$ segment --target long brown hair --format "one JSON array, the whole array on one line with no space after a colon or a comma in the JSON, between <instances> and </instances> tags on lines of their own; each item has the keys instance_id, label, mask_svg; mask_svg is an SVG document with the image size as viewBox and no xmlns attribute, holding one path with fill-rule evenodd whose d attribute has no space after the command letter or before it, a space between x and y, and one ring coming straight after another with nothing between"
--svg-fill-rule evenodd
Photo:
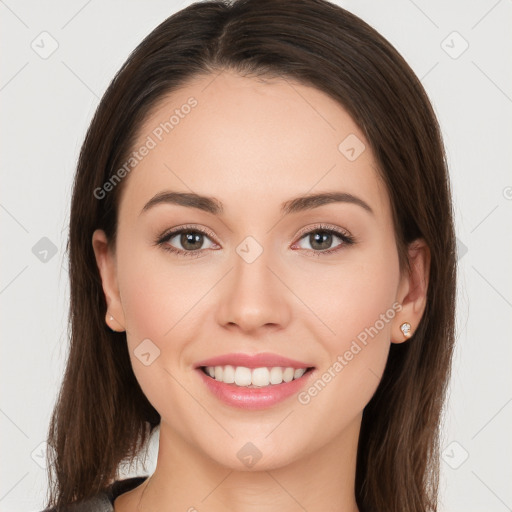
<instances>
[{"instance_id":1,"label":"long brown hair","mask_svg":"<svg viewBox=\"0 0 512 512\"><path fill-rule=\"evenodd\" d=\"M144 119L161 98L197 76L229 69L247 76L282 77L315 87L341 103L367 137L390 197L401 268L407 268L406 246L421 236L430 247L431 259L426 311L412 338L405 343L392 344L385 371L374 395L364 410L358 447L355 495L361 511L420 512L437 510L441 417L450 370L454 339L456 257L450 186L440 129L428 98L416 75L390 43L354 14L324 0L229 0L196 2L165 20L142 41L115 76L97 108L80 153L72 198L68 244L70 285L69 352L65 373L48 431L48 474L50 494L46 506L59 507L94 495L118 478L120 464L134 459L160 422L160 415L146 399L132 371L124 333L111 332L105 324L106 304L91 242L93 230L102 228L115 249L117 209L123 181L101 200L93 192L109 180L124 163Z\"/></svg>"}]
</instances>

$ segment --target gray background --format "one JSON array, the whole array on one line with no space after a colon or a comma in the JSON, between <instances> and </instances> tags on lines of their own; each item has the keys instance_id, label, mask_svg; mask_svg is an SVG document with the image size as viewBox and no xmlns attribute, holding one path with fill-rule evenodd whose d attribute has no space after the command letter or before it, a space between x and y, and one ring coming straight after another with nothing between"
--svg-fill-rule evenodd
<instances>
[{"instance_id":1,"label":"gray background","mask_svg":"<svg viewBox=\"0 0 512 512\"><path fill-rule=\"evenodd\" d=\"M0 297L2 336L0 420L1 433L0 506L1 511L41 510L46 490L46 476L42 466L46 428L62 375L67 348L66 327L69 291L65 251L72 179L78 152L95 108L106 87L131 50L162 20L191 2L126 0L18 1L0 0L1 75L0 80L2 158L1 164L0 217L2 227ZM459 248L458 341L445 416L440 511L488 512L512 510L511 465L512 386L510 380L512 309L512 239L510 232L512 205L512 116L512 30L512 4L511 0L457 1L396 0L384 2L354 0L337 3L363 18L395 45L421 79L433 103L443 131L451 172ZM124 474L146 474L154 469L157 435L151 442L147 467L136 467Z\"/></svg>"}]
</instances>

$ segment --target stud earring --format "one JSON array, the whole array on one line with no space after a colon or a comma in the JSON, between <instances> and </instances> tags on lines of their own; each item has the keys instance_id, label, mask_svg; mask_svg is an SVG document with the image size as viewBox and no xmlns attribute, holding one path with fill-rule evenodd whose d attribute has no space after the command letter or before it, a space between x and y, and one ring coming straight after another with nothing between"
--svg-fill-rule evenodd
<instances>
[{"instance_id":1,"label":"stud earring","mask_svg":"<svg viewBox=\"0 0 512 512\"><path fill-rule=\"evenodd\" d=\"M410 323L406 322L405 322L400 325L400 328L403 334L406 338L410 338L411 336L411 327Z\"/></svg>"}]
</instances>

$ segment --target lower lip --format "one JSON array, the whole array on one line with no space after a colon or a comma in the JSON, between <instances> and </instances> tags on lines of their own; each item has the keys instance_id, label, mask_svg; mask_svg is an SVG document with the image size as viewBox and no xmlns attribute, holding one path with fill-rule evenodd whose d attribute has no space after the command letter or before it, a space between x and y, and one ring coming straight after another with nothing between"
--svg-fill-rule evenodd
<instances>
[{"instance_id":1,"label":"lower lip","mask_svg":"<svg viewBox=\"0 0 512 512\"><path fill-rule=\"evenodd\" d=\"M227 384L216 380L208 376L199 367L197 370L209 390L223 402L231 406L252 410L268 408L278 403L299 392L309 380L315 369L310 370L300 378L286 383L279 384L258 388L251 388L238 386L234 384Z\"/></svg>"}]
</instances>

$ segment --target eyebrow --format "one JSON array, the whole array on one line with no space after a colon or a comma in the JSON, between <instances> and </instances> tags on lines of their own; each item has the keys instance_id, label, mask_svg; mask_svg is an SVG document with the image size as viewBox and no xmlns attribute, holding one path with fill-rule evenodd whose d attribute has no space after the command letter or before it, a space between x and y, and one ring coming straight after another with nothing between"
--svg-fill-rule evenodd
<instances>
[{"instance_id":1,"label":"eyebrow","mask_svg":"<svg viewBox=\"0 0 512 512\"><path fill-rule=\"evenodd\" d=\"M310 194L293 198L281 204L281 213L284 215L310 210L331 203L346 203L358 205L368 212L373 215L374 213L372 209L365 201L358 197L348 193L342 192L323 192L325 193ZM190 193L171 191L163 191L158 193L147 202L141 211L139 215L160 204L175 204L191 208L195 208L218 216L224 214L224 208L222 202L215 198L194 193Z\"/></svg>"}]
</instances>

